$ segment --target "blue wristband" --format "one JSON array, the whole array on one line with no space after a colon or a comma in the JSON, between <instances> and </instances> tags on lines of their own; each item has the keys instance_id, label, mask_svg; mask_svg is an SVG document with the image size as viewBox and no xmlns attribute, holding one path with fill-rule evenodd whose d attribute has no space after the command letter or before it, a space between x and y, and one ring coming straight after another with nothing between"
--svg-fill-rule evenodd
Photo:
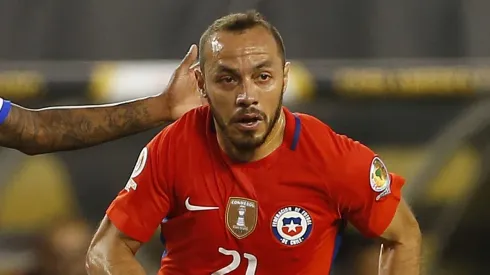
<instances>
[{"instance_id":1,"label":"blue wristband","mask_svg":"<svg viewBox=\"0 0 490 275\"><path fill-rule=\"evenodd\" d=\"M6 100L3 100L3 103L0 108L0 125L4 123L4 122L8 116L11 109L11 102Z\"/></svg>"}]
</instances>

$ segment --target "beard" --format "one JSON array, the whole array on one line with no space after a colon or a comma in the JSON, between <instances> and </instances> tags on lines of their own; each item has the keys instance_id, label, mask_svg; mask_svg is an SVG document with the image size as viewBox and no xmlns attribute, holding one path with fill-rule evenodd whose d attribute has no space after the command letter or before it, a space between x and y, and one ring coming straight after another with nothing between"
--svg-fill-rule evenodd
<instances>
[{"instance_id":1,"label":"beard","mask_svg":"<svg viewBox=\"0 0 490 275\"><path fill-rule=\"evenodd\" d=\"M230 144L239 152L249 152L254 150L263 145L279 119L281 113L283 100L283 94L281 92L275 112L271 120L265 113L254 109L251 111L244 110L238 114L249 113L255 113L261 116L266 124L266 131L261 135L257 136L255 131L245 132L239 132L239 134L235 134L232 128L233 118L227 123L215 108L213 104L208 96L208 101L213 117L225 140Z\"/></svg>"}]
</instances>

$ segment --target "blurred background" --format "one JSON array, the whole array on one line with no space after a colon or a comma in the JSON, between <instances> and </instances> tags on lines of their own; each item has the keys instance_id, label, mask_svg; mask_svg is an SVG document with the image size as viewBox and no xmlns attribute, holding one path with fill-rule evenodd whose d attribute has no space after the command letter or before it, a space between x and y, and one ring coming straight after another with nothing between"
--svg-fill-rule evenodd
<instances>
[{"instance_id":1,"label":"blurred background","mask_svg":"<svg viewBox=\"0 0 490 275\"><path fill-rule=\"evenodd\" d=\"M113 102L156 94L164 88L179 60L213 20L227 13L255 9L263 13L282 33L293 68L285 103L290 109L315 115L336 130L368 145L382 156L390 170L406 177L405 197L409 200L420 222L424 235L424 274L484 274L489 265L486 250L490 245L490 219L489 204L490 118L490 69L489 0L366 0L362 1L206 0L150 0L137 2L130 0L83 1L67 0L0 0L0 96L29 107ZM107 206L127 181L141 149L159 129L85 150L30 157L15 151L0 148L0 274L17 275L67 275L84 274L83 264L86 247ZM349 226L333 274L376 274L378 245L373 241L364 239ZM163 247L156 238L137 255L151 275L156 273Z\"/></svg>"}]
</instances>

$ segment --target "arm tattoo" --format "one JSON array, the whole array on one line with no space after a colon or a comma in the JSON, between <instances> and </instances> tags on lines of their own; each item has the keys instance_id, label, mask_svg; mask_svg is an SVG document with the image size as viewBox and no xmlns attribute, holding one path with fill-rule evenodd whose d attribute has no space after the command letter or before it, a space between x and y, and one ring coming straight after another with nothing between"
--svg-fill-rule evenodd
<instances>
[{"instance_id":1,"label":"arm tattoo","mask_svg":"<svg viewBox=\"0 0 490 275\"><path fill-rule=\"evenodd\" d=\"M35 110L26 109L14 104L11 111L4 124L0 125L0 146L17 149L28 154L38 154L58 151L80 149L116 139L147 130L163 123L165 108L162 104L162 100L156 97L143 99L112 105L91 106L83 107L64 107Z\"/></svg>"}]
</instances>

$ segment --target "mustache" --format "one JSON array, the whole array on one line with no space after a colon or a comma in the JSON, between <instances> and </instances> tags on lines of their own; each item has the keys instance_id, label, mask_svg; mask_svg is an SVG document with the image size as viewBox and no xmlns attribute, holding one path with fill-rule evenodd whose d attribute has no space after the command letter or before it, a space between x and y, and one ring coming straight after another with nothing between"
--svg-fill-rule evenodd
<instances>
[{"instance_id":1,"label":"mustache","mask_svg":"<svg viewBox=\"0 0 490 275\"><path fill-rule=\"evenodd\" d=\"M251 109L242 109L238 110L233 116L232 115L231 122L238 122L242 120L246 117L254 117L260 120L265 120L266 116L267 115L263 112L254 108L249 108Z\"/></svg>"}]
</instances>

